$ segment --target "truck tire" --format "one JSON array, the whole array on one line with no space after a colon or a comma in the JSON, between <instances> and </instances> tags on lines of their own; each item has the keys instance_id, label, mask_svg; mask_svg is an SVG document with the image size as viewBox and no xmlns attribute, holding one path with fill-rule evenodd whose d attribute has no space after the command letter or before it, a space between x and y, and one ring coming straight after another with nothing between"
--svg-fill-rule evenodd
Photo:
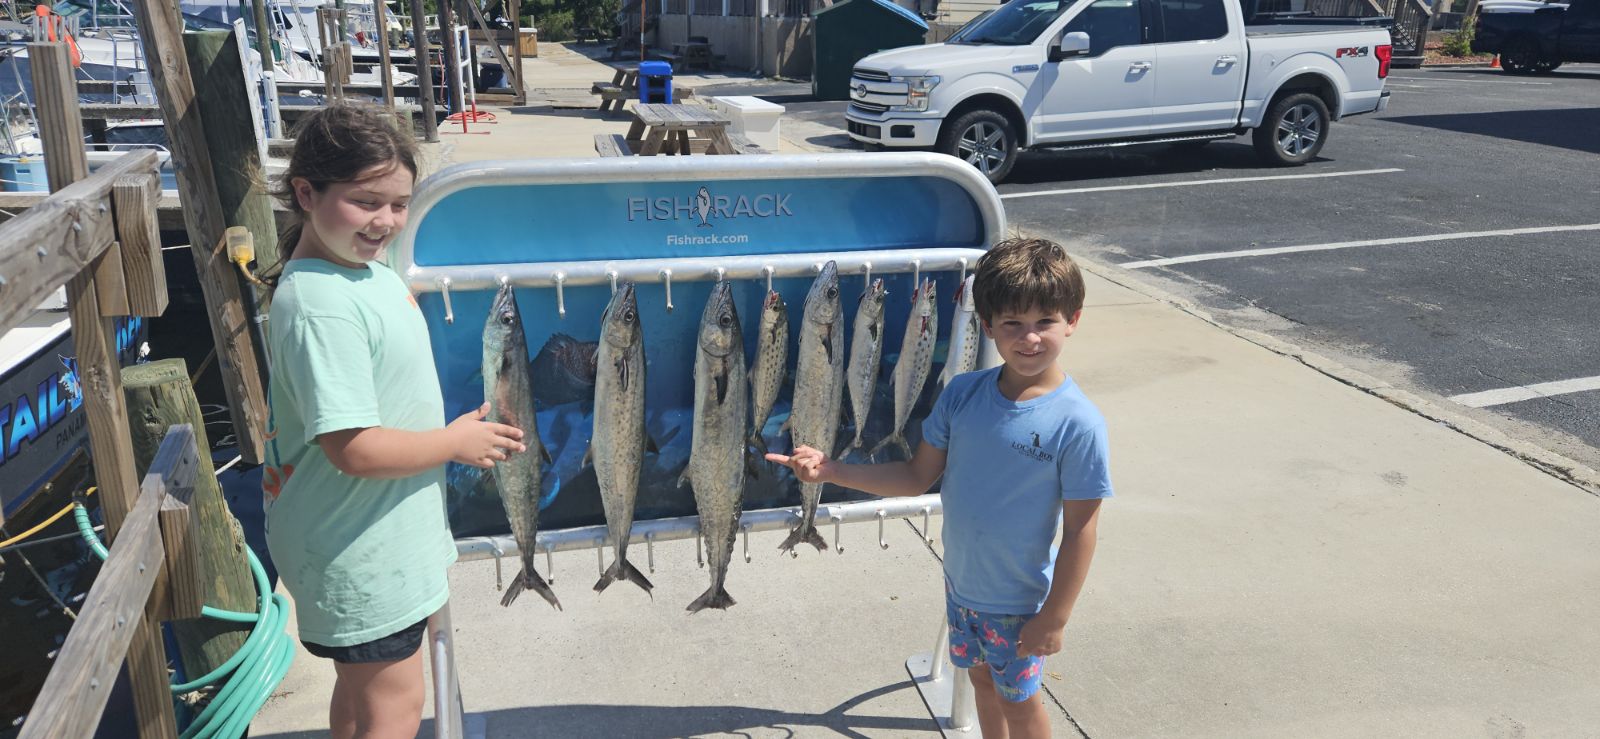
<instances>
[{"instance_id":1,"label":"truck tire","mask_svg":"<svg viewBox=\"0 0 1600 739\"><path fill-rule=\"evenodd\" d=\"M1013 126L1003 114L987 109L977 109L965 113L947 124L941 132L936 145L937 151L963 160L976 167L991 183L998 184L1004 180L1014 166L1018 153L1018 141Z\"/></svg>"},{"instance_id":2,"label":"truck tire","mask_svg":"<svg viewBox=\"0 0 1600 739\"><path fill-rule=\"evenodd\" d=\"M1519 37L1508 41L1503 48L1500 57L1502 67L1507 73L1523 75L1537 73L1542 63L1540 50L1537 42L1532 39L1524 37Z\"/></svg>"},{"instance_id":3,"label":"truck tire","mask_svg":"<svg viewBox=\"0 0 1600 739\"><path fill-rule=\"evenodd\" d=\"M1253 142L1258 155L1268 164L1274 166L1300 166L1316 157L1326 141L1330 116L1327 107L1319 96L1306 92L1287 94L1275 101L1269 108L1260 126L1253 131Z\"/></svg>"}]
</instances>

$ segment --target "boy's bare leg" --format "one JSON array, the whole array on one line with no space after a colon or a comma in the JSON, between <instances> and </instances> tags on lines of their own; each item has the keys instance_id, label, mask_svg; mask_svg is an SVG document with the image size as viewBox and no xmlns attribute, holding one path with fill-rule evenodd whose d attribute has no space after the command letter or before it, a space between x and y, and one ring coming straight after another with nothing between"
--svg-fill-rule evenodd
<instances>
[{"instance_id":1,"label":"boy's bare leg","mask_svg":"<svg viewBox=\"0 0 1600 739\"><path fill-rule=\"evenodd\" d=\"M1043 705L1041 689L1024 701L1016 702L1005 701L996 695L995 699L1000 703L1000 707L1008 733L1004 735L1010 739L1050 739L1050 727L1047 713Z\"/></svg>"},{"instance_id":2,"label":"boy's bare leg","mask_svg":"<svg viewBox=\"0 0 1600 739\"><path fill-rule=\"evenodd\" d=\"M974 689L974 699L978 715L978 720L984 739L1009 739L1007 731L1007 722L1002 704L1005 702L996 691L990 667L984 663L979 663L966 670Z\"/></svg>"},{"instance_id":3,"label":"boy's bare leg","mask_svg":"<svg viewBox=\"0 0 1600 739\"><path fill-rule=\"evenodd\" d=\"M335 664L337 676L330 708L330 727L332 739L414 739L420 724L425 692L422 667L422 651L420 647L413 655L403 660L383 663Z\"/></svg>"}]
</instances>

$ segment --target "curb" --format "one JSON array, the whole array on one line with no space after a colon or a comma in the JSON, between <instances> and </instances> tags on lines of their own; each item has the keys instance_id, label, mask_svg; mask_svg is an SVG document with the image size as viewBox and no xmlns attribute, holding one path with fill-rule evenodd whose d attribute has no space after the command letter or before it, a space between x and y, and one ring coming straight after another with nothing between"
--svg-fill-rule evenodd
<instances>
[{"instance_id":1,"label":"curb","mask_svg":"<svg viewBox=\"0 0 1600 739\"><path fill-rule=\"evenodd\" d=\"M1446 69L1453 68L1488 68L1492 67L1493 61L1487 62L1461 62L1424 64L1419 67L1421 69L1437 69L1442 68Z\"/></svg>"},{"instance_id":2,"label":"curb","mask_svg":"<svg viewBox=\"0 0 1600 739\"><path fill-rule=\"evenodd\" d=\"M1244 340L1279 355L1290 358L1332 379L1386 401L1397 407L1439 424L1509 455L1538 470L1570 484L1589 494L1600 497L1600 471L1528 442L1515 439L1501 431L1422 396L1397 387L1386 381L1346 366L1329 358L1259 331L1237 328L1221 322L1197 304L1150 284L1129 277L1124 270L1113 270L1110 266L1082 256L1073 255L1082 268L1103 279L1166 304Z\"/></svg>"}]
</instances>

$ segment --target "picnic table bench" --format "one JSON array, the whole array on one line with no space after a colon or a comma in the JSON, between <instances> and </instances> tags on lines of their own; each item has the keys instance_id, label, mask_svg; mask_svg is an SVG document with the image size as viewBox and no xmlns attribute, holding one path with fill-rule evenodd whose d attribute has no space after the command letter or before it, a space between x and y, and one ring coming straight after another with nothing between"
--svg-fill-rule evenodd
<instances>
[{"instance_id":1,"label":"picnic table bench","mask_svg":"<svg viewBox=\"0 0 1600 739\"><path fill-rule=\"evenodd\" d=\"M598 134L594 136L596 151L603 157L668 154L686 155L697 154L728 155L769 153L744 136L730 135L727 129L730 121L726 116L699 105L670 104L639 104L633 110L634 120L627 134Z\"/></svg>"},{"instance_id":2,"label":"picnic table bench","mask_svg":"<svg viewBox=\"0 0 1600 739\"><path fill-rule=\"evenodd\" d=\"M622 134L595 134L594 139L596 152L602 157L624 157L637 155L634 145ZM728 137L733 147L732 154L745 155L771 154L746 136L738 134L729 134ZM709 140L695 139L690 141L692 153L705 154L709 146Z\"/></svg>"},{"instance_id":3,"label":"picnic table bench","mask_svg":"<svg viewBox=\"0 0 1600 739\"><path fill-rule=\"evenodd\" d=\"M621 112L629 99L636 99L638 95L637 83L638 77L638 65L617 65L611 82L595 81L590 91L601 96L599 110L603 112Z\"/></svg>"}]
</instances>

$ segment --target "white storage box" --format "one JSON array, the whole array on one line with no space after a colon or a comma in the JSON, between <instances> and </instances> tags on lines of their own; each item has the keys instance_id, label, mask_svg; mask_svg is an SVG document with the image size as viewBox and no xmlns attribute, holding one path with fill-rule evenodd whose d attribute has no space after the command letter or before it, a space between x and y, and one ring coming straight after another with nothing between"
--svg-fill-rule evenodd
<instances>
[{"instance_id":1,"label":"white storage box","mask_svg":"<svg viewBox=\"0 0 1600 739\"><path fill-rule=\"evenodd\" d=\"M718 110L726 114L730 118L729 132L746 136L756 144L773 153L778 153L780 146L780 119L785 110L783 106L751 96L724 96L713 98Z\"/></svg>"}]
</instances>

